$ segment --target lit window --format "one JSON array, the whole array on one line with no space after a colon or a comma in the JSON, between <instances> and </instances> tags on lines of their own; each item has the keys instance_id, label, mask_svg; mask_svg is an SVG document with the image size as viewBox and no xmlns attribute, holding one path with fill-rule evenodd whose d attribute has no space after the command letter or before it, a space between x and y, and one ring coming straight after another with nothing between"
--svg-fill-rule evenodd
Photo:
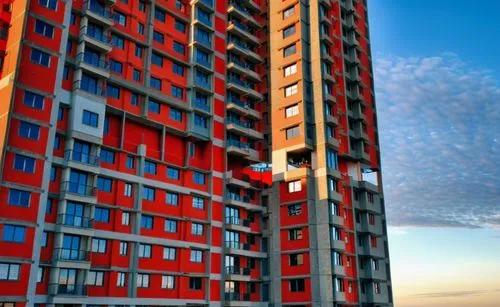
<instances>
[{"instance_id":1,"label":"lit window","mask_svg":"<svg viewBox=\"0 0 500 307\"><path fill-rule=\"evenodd\" d=\"M284 75L285 77L295 74L297 71L297 65L295 64L291 64L293 65L290 65L284 68Z\"/></svg>"},{"instance_id":2,"label":"lit window","mask_svg":"<svg viewBox=\"0 0 500 307\"><path fill-rule=\"evenodd\" d=\"M301 181L299 180L296 181L288 182L288 191L289 193L301 191Z\"/></svg>"},{"instance_id":3,"label":"lit window","mask_svg":"<svg viewBox=\"0 0 500 307\"><path fill-rule=\"evenodd\" d=\"M201 250L197 250L193 249L190 252L190 261L192 262L201 263L203 260L203 252Z\"/></svg>"},{"instance_id":4,"label":"lit window","mask_svg":"<svg viewBox=\"0 0 500 307\"><path fill-rule=\"evenodd\" d=\"M288 8L283 11L283 19L286 19L291 16L294 15L295 11L295 7L293 6Z\"/></svg>"},{"instance_id":5,"label":"lit window","mask_svg":"<svg viewBox=\"0 0 500 307\"><path fill-rule=\"evenodd\" d=\"M292 105L294 106L287 107L285 110L286 118L287 118L298 115L299 114L299 110L298 105Z\"/></svg>"},{"instance_id":6,"label":"lit window","mask_svg":"<svg viewBox=\"0 0 500 307\"><path fill-rule=\"evenodd\" d=\"M171 275L163 275L162 278L161 288L166 289L174 289L175 287L175 277Z\"/></svg>"},{"instance_id":7,"label":"lit window","mask_svg":"<svg viewBox=\"0 0 500 307\"><path fill-rule=\"evenodd\" d=\"M285 97L288 97L298 93L298 85L297 83L286 87L285 90Z\"/></svg>"}]
</instances>

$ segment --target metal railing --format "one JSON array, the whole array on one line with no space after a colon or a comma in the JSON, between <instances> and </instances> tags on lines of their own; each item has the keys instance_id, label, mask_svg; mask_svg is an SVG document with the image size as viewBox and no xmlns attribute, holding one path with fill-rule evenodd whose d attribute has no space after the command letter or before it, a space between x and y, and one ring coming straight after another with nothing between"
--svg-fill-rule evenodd
<instances>
[{"instance_id":1,"label":"metal railing","mask_svg":"<svg viewBox=\"0 0 500 307\"><path fill-rule=\"evenodd\" d=\"M101 31L99 31L95 28L86 26L80 29L80 33L83 35L86 35L100 42L105 43L109 43L110 41L110 36L106 34Z\"/></svg>"},{"instance_id":2,"label":"metal railing","mask_svg":"<svg viewBox=\"0 0 500 307\"><path fill-rule=\"evenodd\" d=\"M237 249L246 250L250 250L250 245L249 243L245 243L237 241L225 241L225 246L226 248Z\"/></svg>"},{"instance_id":3,"label":"metal railing","mask_svg":"<svg viewBox=\"0 0 500 307\"><path fill-rule=\"evenodd\" d=\"M228 140L226 141L228 146L233 146L242 149L249 149L251 148L249 144L248 143L244 143L240 141L236 140Z\"/></svg>"},{"instance_id":4,"label":"metal railing","mask_svg":"<svg viewBox=\"0 0 500 307\"><path fill-rule=\"evenodd\" d=\"M79 53L76 57L77 63L81 63L82 62L98 68L105 69L109 69L109 64L106 60L101 59L99 55L87 52L81 52L83 53Z\"/></svg>"},{"instance_id":5,"label":"metal railing","mask_svg":"<svg viewBox=\"0 0 500 307\"><path fill-rule=\"evenodd\" d=\"M237 217L229 216L224 218L226 219L225 220L226 224L236 225L240 225L245 227L249 227L250 225L250 221L247 219L242 219Z\"/></svg>"},{"instance_id":6,"label":"metal railing","mask_svg":"<svg viewBox=\"0 0 500 307\"><path fill-rule=\"evenodd\" d=\"M232 292L230 293L226 293L224 294L225 300L230 301L250 301L250 294L248 293L244 293Z\"/></svg>"},{"instance_id":7,"label":"metal railing","mask_svg":"<svg viewBox=\"0 0 500 307\"><path fill-rule=\"evenodd\" d=\"M87 80L82 79L80 80L76 80L74 83L73 88L75 89L79 89L97 96L104 97L106 96L106 88L101 82L97 81L97 85L92 82L87 81Z\"/></svg>"},{"instance_id":8,"label":"metal railing","mask_svg":"<svg viewBox=\"0 0 500 307\"><path fill-rule=\"evenodd\" d=\"M85 1L83 4L88 10L98 15L106 18L111 19L113 18L113 14L110 9L100 4L96 1Z\"/></svg>"},{"instance_id":9,"label":"metal railing","mask_svg":"<svg viewBox=\"0 0 500 307\"><path fill-rule=\"evenodd\" d=\"M228 117L227 122L231 124L234 124L241 127L245 128L249 128L253 129L253 123L249 122L245 122L240 120L233 117Z\"/></svg>"},{"instance_id":10,"label":"metal railing","mask_svg":"<svg viewBox=\"0 0 500 307\"><path fill-rule=\"evenodd\" d=\"M73 261L89 261L90 259L90 252L86 250L73 249L67 248L55 248L54 251L54 257L56 260Z\"/></svg>"},{"instance_id":11,"label":"metal railing","mask_svg":"<svg viewBox=\"0 0 500 307\"><path fill-rule=\"evenodd\" d=\"M54 295L62 295L81 296L86 296L87 294L87 287L86 285L76 284L51 284L49 285L50 289L50 293Z\"/></svg>"},{"instance_id":12,"label":"metal railing","mask_svg":"<svg viewBox=\"0 0 500 307\"><path fill-rule=\"evenodd\" d=\"M94 155L87 154L80 151L70 150L66 150L64 155L64 159L67 161L73 161L77 162L94 166L98 166L99 165L100 159L98 156Z\"/></svg>"},{"instance_id":13,"label":"metal railing","mask_svg":"<svg viewBox=\"0 0 500 307\"><path fill-rule=\"evenodd\" d=\"M62 191L75 194L86 196L96 196L97 192L97 188L93 186L71 181L66 181L62 182L62 188L61 186Z\"/></svg>"},{"instance_id":14,"label":"metal railing","mask_svg":"<svg viewBox=\"0 0 500 307\"><path fill-rule=\"evenodd\" d=\"M93 228L94 224L94 219L89 218L76 215L68 214L59 214L57 218L57 224L61 225L74 227L79 228Z\"/></svg>"}]
</instances>

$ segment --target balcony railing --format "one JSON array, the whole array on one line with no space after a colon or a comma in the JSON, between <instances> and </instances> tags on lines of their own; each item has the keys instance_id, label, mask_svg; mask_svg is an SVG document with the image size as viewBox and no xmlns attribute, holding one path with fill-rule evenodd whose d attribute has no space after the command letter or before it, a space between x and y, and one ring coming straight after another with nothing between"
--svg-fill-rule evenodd
<instances>
[{"instance_id":1,"label":"balcony railing","mask_svg":"<svg viewBox=\"0 0 500 307\"><path fill-rule=\"evenodd\" d=\"M238 126L245 128L249 128L253 129L253 123L249 122L245 122L240 120L233 117L228 117L228 123L237 125Z\"/></svg>"},{"instance_id":2,"label":"balcony railing","mask_svg":"<svg viewBox=\"0 0 500 307\"><path fill-rule=\"evenodd\" d=\"M105 43L109 43L110 41L110 37L106 34L101 31L103 30L97 30L96 28L90 27L84 27L80 29L81 34L84 34L100 42Z\"/></svg>"},{"instance_id":3,"label":"balcony railing","mask_svg":"<svg viewBox=\"0 0 500 307\"><path fill-rule=\"evenodd\" d=\"M241 293L234 292L230 293L225 293L225 300L228 301L250 301L250 294L248 293Z\"/></svg>"},{"instance_id":4,"label":"balcony railing","mask_svg":"<svg viewBox=\"0 0 500 307\"><path fill-rule=\"evenodd\" d=\"M84 91L97 96L104 97L106 94L106 88L103 84L99 82L96 84L95 82L91 82L87 80L83 79L74 82L74 88Z\"/></svg>"},{"instance_id":5,"label":"balcony railing","mask_svg":"<svg viewBox=\"0 0 500 307\"><path fill-rule=\"evenodd\" d=\"M109 69L109 63L106 61L102 59L97 55L92 53L84 52L83 53L79 53L76 58L77 62L78 63L82 62L89 65L99 68L104 69Z\"/></svg>"},{"instance_id":6,"label":"balcony railing","mask_svg":"<svg viewBox=\"0 0 500 307\"><path fill-rule=\"evenodd\" d=\"M239 106L243 108L248 109L254 110L254 108L252 104L250 103L246 103L237 98L233 97L229 97L228 102Z\"/></svg>"},{"instance_id":7,"label":"balcony railing","mask_svg":"<svg viewBox=\"0 0 500 307\"><path fill-rule=\"evenodd\" d=\"M99 166L99 160L100 160L98 156L94 155L87 154L80 151L70 150L66 150L65 153L64 157L66 161L73 161L94 166Z\"/></svg>"},{"instance_id":8,"label":"balcony railing","mask_svg":"<svg viewBox=\"0 0 500 307\"><path fill-rule=\"evenodd\" d=\"M113 15L110 9L100 4L96 1L85 1L84 3L84 7L87 7L88 10L98 15L106 18L111 19L113 18Z\"/></svg>"},{"instance_id":9,"label":"balcony railing","mask_svg":"<svg viewBox=\"0 0 500 307\"><path fill-rule=\"evenodd\" d=\"M198 101L195 100L194 104L196 108L207 112L210 112L210 106L202 102Z\"/></svg>"},{"instance_id":10,"label":"balcony railing","mask_svg":"<svg viewBox=\"0 0 500 307\"><path fill-rule=\"evenodd\" d=\"M70 261L89 261L90 257L90 252L86 250L82 250L65 248L55 248L54 251L55 259L57 260Z\"/></svg>"},{"instance_id":11,"label":"balcony railing","mask_svg":"<svg viewBox=\"0 0 500 307\"><path fill-rule=\"evenodd\" d=\"M244 243L237 241L225 241L225 246L226 248L237 249L246 250L250 250L250 244L248 243Z\"/></svg>"},{"instance_id":12,"label":"balcony railing","mask_svg":"<svg viewBox=\"0 0 500 307\"><path fill-rule=\"evenodd\" d=\"M97 189L93 186L71 181L64 181L66 182L62 182L62 190L66 192L67 192L84 196L96 196L97 192Z\"/></svg>"},{"instance_id":13,"label":"balcony railing","mask_svg":"<svg viewBox=\"0 0 500 307\"><path fill-rule=\"evenodd\" d=\"M246 195L244 196L240 196L242 195L232 192L227 192L225 197L231 200L239 201L249 203L250 201L250 197Z\"/></svg>"},{"instance_id":14,"label":"balcony railing","mask_svg":"<svg viewBox=\"0 0 500 307\"><path fill-rule=\"evenodd\" d=\"M62 295L81 296L86 296L87 294L87 287L86 285L76 284L50 284L51 291L49 292L55 295Z\"/></svg>"},{"instance_id":15,"label":"balcony railing","mask_svg":"<svg viewBox=\"0 0 500 307\"><path fill-rule=\"evenodd\" d=\"M67 226L79 228L93 228L94 222L94 220L90 218L76 215L66 214L59 214L57 220L57 224Z\"/></svg>"},{"instance_id":16,"label":"balcony railing","mask_svg":"<svg viewBox=\"0 0 500 307\"><path fill-rule=\"evenodd\" d=\"M225 220L226 224L237 225L247 227L251 226L250 225L250 221L247 219L242 219L238 217L228 216L229 217L225 217Z\"/></svg>"},{"instance_id":17,"label":"balcony railing","mask_svg":"<svg viewBox=\"0 0 500 307\"><path fill-rule=\"evenodd\" d=\"M244 143L240 141L236 140L228 140L227 143L228 146L233 146L242 149L249 149L251 148L249 144L248 143Z\"/></svg>"},{"instance_id":18,"label":"balcony railing","mask_svg":"<svg viewBox=\"0 0 500 307\"><path fill-rule=\"evenodd\" d=\"M247 44L244 42L243 42L240 40L233 37L228 41L231 43L233 43L238 46L242 48L247 50L249 49Z\"/></svg>"},{"instance_id":19,"label":"balcony railing","mask_svg":"<svg viewBox=\"0 0 500 307\"><path fill-rule=\"evenodd\" d=\"M238 266L226 266L225 269L226 274L237 275L242 275L249 276L251 271L250 268L242 268Z\"/></svg>"}]
</instances>

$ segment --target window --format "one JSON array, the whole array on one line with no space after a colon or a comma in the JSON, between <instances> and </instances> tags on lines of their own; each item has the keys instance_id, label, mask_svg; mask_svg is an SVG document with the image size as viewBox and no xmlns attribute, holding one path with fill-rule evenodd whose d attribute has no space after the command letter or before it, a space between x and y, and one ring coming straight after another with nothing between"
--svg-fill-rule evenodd
<instances>
[{"instance_id":1,"label":"window","mask_svg":"<svg viewBox=\"0 0 500 307\"><path fill-rule=\"evenodd\" d=\"M32 108L39 109L37 110L42 110L44 105L44 96L28 91L25 91L24 94L23 104Z\"/></svg>"},{"instance_id":2,"label":"window","mask_svg":"<svg viewBox=\"0 0 500 307\"><path fill-rule=\"evenodd\" d=\"M144 12L145 12L145 10L146 6L145 1L140 0L138 3L138 7L139 11Z\"/></svg>"},{"instance_id":3,"label":"window","mask_svg":"<svg viewBox=\"0 0 500 307\"><path fill-rule=\"evenodd\" d=\"M54 139L53 148L54 149L60 149L61 137L60 135L56 135Z\"/></svg>"},{"instance_id":4,"label":"window","mask_svg":"<svg viewBox=\"0 0 500 307\"><path fill-rule=\"evenodd\" d=\"M136 57L141 58L143 57L143 47L139 46L141 45L136 44L135 46L135 50L134 52Z\"/></svg>"},{"instance_id":5,"label":"window","mask_svg":"<svg viewBox=\"0 0 500 307\"><path fill-rule=\"evenodd\" d=\"M160 67L163 67L163 57L154 52L152 52L152 55L151 60L153 65L156 65Z\"/></svg>"},{"instance_id":6,"label":"window","mask_svg":"<svg viewBox=\"0 0 500 307\"><path fill-rule=\"evenodd\" d=\"M167 177L170 179L179 180L180 178L180 174L179 169L172 167L167 167Z\"/></svg>"},{"instance_id":7,"label":"window","mask_svg":"<svg viewBox=\"0 0 500 307\"><path fill-rule=\"evenodd\" d=\"M133 72L133 80L137 82L140 82L141 80L141 71L140 71L136 69L134 69Z\"/></svg>"},{"instance_id":8,"label":"window","mask_svg":"<svg viewBox=\"0 0 500 307\"><path fill-rule=\"evenodd\" d=\"M192 207L195 208L200 209L204 209L204 200L203 198L194 196L192 200Z\"/></svg>"},{"instance_id":9,"label":"window","mask_svg":"<svg viewBox=\"0 0 500 307\"><path fill-rule=\"evenodd\" d=\"M22 137L31 139L36 140L39 138L40 131L40 127L38 125L29 123L27 122L22 121L21 120L18 134Z\"/></svg>"},{"instance_id":10,"label":"window","mask_svg":"<svg viewBox=\"0 0 500 307\"><path fill-rule=\"evenodd\" d=\"M299 180L296 181L288 182L288 191L289 193L301 191L301 181Z\"/></svg>"},{"instance_id":11,"label":"window","mask_svg":"<svg viewBox=\"0 0 500 307\"><path fill-rule=\"evenodd\" d=\"M106 192L108 193L112 191L112 179L100 177L98 177L97 180L97 187L99 191Z\"/></svg>"},{"instance_id":12,"label":"window","mask_svg":"<svg viewBox=\"0 0 500 307\"><path fill-rule=\"evenodd\" d=\"M65 64L63 71L63 80L68 80L69 78L69 73L71 69L66 65Z\"/></svg>"},{"instance_id":13,"label":"window","mask_svg":"<svg viewBox=\"0 0 500 307\"><path fill-rule=\"evenodd\" d=\"M173 63L172 69L173 69L174 74L176 74L180 76L184 76L184 66L181 65L177 63Z\"/></svg>"},{"instance_id":14,"label":"window","mask_svg":"<svg viewBox=\"0 0 500 307\"><path fill-rule=\"evenodd\" d=\"M300 135L300 131L299 126L294 126L296 127L293 127L286 129L286 139L291 139Z\"/></svg>"},{"instance_id":15,"label":"window","mask_svg":"<svg viewBox=\"0 0 500 307\"><path fill-rule=\"evenodd\" d=\"M163 259L166 260L175 260L176 256L176 249L172 247L164 247L163 252Z\"/></svg>"},{"instance_id":16,"label":"window","mask_svg":"<svg viewBox=\"0 0 500 307\"><path fill-rule=\"evenodd\" d=\"M58 121L62 121L64 119L64 115L65 111L63 107L60 106L58 109L58 114L57 119Z\"/></svg>"},{"instance_id":17,"label":"window","mask_svg":"<svg viewBox=\"0 0 500 307\"><path fill-rule=\"evenodd\" d=\"M303 238L302 233L302 229L290 229L289 232L289 240L301 240Z\"/></svg>"},{"instance_id":18,"label":"window","mask_svg":"<svg viewBox=\"0 0 500 307\"><path fill-rule=\"evenodd\" d=\"M343 261L342 254L341 254L337 252L333 252L333 257L334 265L337 266L343 266Z\"/></svg>"},{"instance_id":19,"label":"window","mask_svg":"<svg viewBox=\"0 0 500 307\"><path fill-rule=\"evenodd\" d=\"M149 281L150 275L148 274L143 274L139 273L138 275L137 273L137 287L140 288L148 288L149 286Z\"/></svg>"},{"instance_id":20,"label":"window","mask_svg":"<svg viewBox=\"0 0 500 307\"><path fill-rule=\"evenodd\" d=\"M210 16L210 13L207 12L203 10L199 7L197 7L197 19L207 25L209 26L213 25L212 24Z\"/></svg>"},{"instance_id":21,"label":"window","mask_svg":"<svg viewBox=\"0 0 500 307\"><path fill-rule=\"evenodd\" d=\"M117 287L125 287L126 279L126 273L120 272L118 272L117 277Z\"/></svg>"},{"instance_id":22,"label":"window","mask_svg":"<svg viewBox=\"0 0 500 307\"><path fill-rule=\"evenodd\" d=\"M368 202L371 204L375 203L374 202L374 194L370 192L367 192L367 194Z\"/></svg>"},{"instance_id":23,"label":"window","mask_svg":"<svg viewBox=\"0 0 500 307\"><path fill-rule=\"evenodd\" d=\"M35 32L46 37L51 38L52 38L54 30L54 26L51 25L47 23L37 19L35 22Z\"/></svg>"},{"instance_id":24,"label":"window","mask_svg":"<svg viewBox=\"0 0 500 307\"><path fill-rule=\"evenodd\" d=\"M83 110L82 123L88 126L96 128L98 127L98 114L87 110Z\"/></svg>"},{"instance_id":25,"label":"window","mask_svg":"<svg viewBox=\"0 0 500 307\"><path fill-rule=\"evenodd\" d=\"M153 30L153 40L161 44L164 44L164 35L161 33L155 30L154 32Z\"/></svg>"},{"instance_id":26,"label":"window","mask_svg":"<svg viewBox=\"0 0 500 307\"><path fill-rule=\"evenodd\" d=\"M27 227L8 224L4 224L3 226L2 241L9 242L20 243L24 243L25 239L25 236L26 228Z\"/></svg>"},{"instance_id":27,"label":"window","mask_svg":"<svg viewBox=\"0 0 500 307\"><path fill-rule=\"evenodd\" d=\"M285 97L289 97L293 95L298 93L298 84L296 83L286 87L285 90Z\"/></svg>"},{"instance_id":28,"label":"window","mask_svg":"<svg viewBox=\"0 0 500 307\"><path fill-rule=\"evenodd\" d=\"M100 160L103 162L111 164L114 164L115 160L115 153L112 151L102 148L101 147L100 156Z\"/></svg>"},{"instance_id":29,"label":"window","mask_svg":"<svg viewBox=\"0 0 500 307\"><path fill-rule=\"evenodd\" d=\"M104 126L103 131L104 135L108 135L109 133L109 129L110 125L109 118L105 117L104 124Z\"/></svg>"},{"instance_id":30,"label":"window","mask_svg":"<svg viewBox=\"0 0 500 307\"><path fill-rule=\"evenodd\" d=\"M155 7L155 13L154 15L156 20L160 21L161 22L165 22L166 18L166 13L158 8L159 7Z\"/></svg>"},{"instance_id":31,"label":"window","mask_svg":"<svg viewBox=\"0 0 500 307\"><path fill-rule=\"evenodd\" d=\"M184 55L185 53L185 46L181 43L174 41L173 43L173 47L174 51L175 51L180 54Z\"/></svg>"},{"instance_id":32,"label":"window","mask_svg":"<svg viewBox=\"0 0 500 307\"><path fill-rule=\"evenodd\" d=\"M177 232L177 222L176 220L166 219L164 229L166 232L175 233Z\"/></svg>"},{"instance_id":33,"label":"window","mask_svg":"<svg viewBox=\"0 0 500 307\"><path fill-rule=\"evenodd\" d=\"M296 45L294 44L292 45L291 45L287 47L283 50L283 56L286 57L290 56L291 55L296 53Z\"/></svg>"},{"instance_id":34,"label":"window","mask_svg":"<svg viewBox=\"0 0 500 307\"><path fill-rule=\"evenodd\" d=\"M179 199L179 195L175 193L167 192L166 195L166 202L167 204L177 206L178 204Z\"/></svg>"},{"instance_id":35,"label":"window","mask_svg":"<svg viewBox=\"0 0 500 307\"><path fill-rule=\"evenodd\" d=\"M124 38L121 37L113 34L112 36L111 43L114 47L116 47L120 49L124 49L125 41L124 43Z\"/></svg>"},{"instance_id":36,"label":"window","mask_svg":"<svg viewBox=\"0 0 500 307\"><path fill-rule=\"evenodd\" d=\"M296 33L296 29L295 24L293 25L288 27L283 30L283 38L286 38Z\"/></svg>"},{"instance_id":37,"label":"window","mask_svg":"<svg viewBox=\"0 0 500 307\"><path fill-rule=\"evenodd\" d=\"M50 180L51 182L55 182L56 181L57 173L57 168L53 166L51 168L50 176Z\"/></svg>"},{"instance_id":38,"label":"window","mask_svg":"<svg viewBox=\"0 0 500 307\"><path fill-rule=\"evenodd\" d=\"M127 156L126 163L126 167L129 169L133 169L134 167L134 157L132 156Z\"/></svg>"},{"instance_id":39,"label":"window","mask_svg":"<svg viewBox=\"0 0 500 307\"><path fill-rule=\"evenodd\" d=\"M371 225L375 225L375 215L371 213L368 214L369 224Z\"/></svg>"},{"instance_id":40,"label":"window","mask_svg":"<svg viewBox=\"0 0 500 307\"><path fill-rule=\"evenodd\" d=\"M163 275L162 277L162 281L161 288L166 289L174 289L175 285L175 277L171 275Z\"/></svg>"},{"instance_id":41,"label":"window","mask_svg":"<svg viewBox=\"0 0 500 307\"><path fill-rule=\"evenodd\" d=\"M378 245L377 238L373 236L370 236L370 246L373 248L377 248Z\"/></svg>"},{"instance_id":42,"label":"window","mask_svg":"<svg viewBox=\"0 0 500 307\"><path fill-rule=\"evenodd\" d=\"M326 151L327 157L327 167L334 169L337 169L337 153L330 148L327 148L327 153Z\"/></svg>"},{"instance_id":43,"label":"window","mask_svg":"<svg viewBox=\"0 0 500 307\"><path fill-rule=\"evenodd\" d=\"M170 112L169 114L171 119L175 121L182 122L182 112L179 110L172 108L170 108Z\"/></svg>"},{"instance_id":44,"label":"window","mask_svg":"<svg viewBox=\"0 0 500 307\"><path fill-rule=\"evenodd\" d=\"M329 191L333 192L337 192L338 190L338 182L332 178L328 178L328 185Z\"/></svg>"},{"instance_id":45,"label":"window","mask_svg":"<svg viewBox=\"0 0 500 307\"><path fill-rule=\"evenodd\" d=\"M288 66L284 68L284 75L285 77L295 74L297 71L297 66L294 62L294 64Z\"/></svg>"},{"instance_id":46,"label":"window","mask_svg":"<svg viewBox=\"0 0 500 307\"><path fill-rule=\"evenodd\" d=\"M381 294L381 290L380 283L378 282L373 282L374 292L377 294Z\"/></svg>"},{"instance_id":47,"label":"window","mask_svg":"<svg viewBox=\"0 0 500 307\"><path fill-rule=\"evenodd\" d=\"M294 106L287 107L285 110L286 118L287 118L298 115L299 114L299 110L298 105L292 105Z\"/></svg>"},{"instance_id":48,"label":"window","mask_svg":"<svg viewBox=\"0 0 500 307\"><path fill-rule=\"evenodd\" d=\"M190 261L192 262L201 263L203 260L203 252L201 250L197 250L193 249L190 252Z\"/></svg>"},{"instance_id":49,"label":"window","mask_svg":"<svg viewBox=\"0 0 500 307\"><path fill-rule=\"evenodd\" d=\"M138 94L132 93L131 96L130 102L132 106L138 106L139 101L139 97Z\"/></svg>"},{"instance_id":50,"label":"window","mask_svg":"<svg viewBox=\"0 0 500 307\"><path fill-rule=\"evenodd\" d=\"M119 255L124 256L128 254L128 243L123 241L122 242L121 240L120 245Z\"/></svg>"},{"instance_id":51,"label":"window","mask_svg":"<svg viewBox=\"0 0 500 307\"><path fill-rule=\"evenodd\" d=\"M157 102L150 99L148 105L148 111L153 113L160 114L160 103Z\"/></svg>"},{"instance_id":52,"label":"window","mask_svg":"<svg viewBox=\"0 0 500 307\"><path fill-rule=\"evenodd\" d=\"M87 274L87 280L86 284L88 285L95 286L103 286L104 282L104 272L100 271L95 271L89 270Z\"/></svg>"},{"instance_id":53,"label":"window","mask_svg":"<svg viewBox=\"0 0 500 307\"><path fill-rule=\"evenodd\" d=\"M14 170L29 173L34 173L35 169L35 159L33 158L17 154L15 155L14 164Z\"/></svg>"},{"instance_id":54,"label":"window","mask_svg":"<svg viewBox=\"0 0 500 307\"><path fill-rule=\"evenodd\" d=\"M91 251L97 253L106 253L106 249L107 243L106 239L92 238L92 244Z\"/></svg>"},{"instance_id":55,"label":"window","mask_svg":"<svg viewBox=\"0 0 500 307\"><path fill-rule=\"evenodd\" d=\"M288 215L291 216L297 216L302 214L302 205L300 204L290 204L292 205L288 205Z\"/></svg>"},{"instance_id":56,"label":"window","mask_svg":"<svg viewBox=\"0 0 500 307\"><path fill-rule=\"evenodd\" d=\"M293 292L304 292L305 290L305 284L304 279L294 279L290 280L290 291Z\"/></svg>"},{"instance_id":57,"label":"window","mask_svg":"<svg viewBox=\"0 0 500 307\"><path fill-rule=\"evenodd\" d=\"M295 266L302 265L303 263L303 254L299 253L300 254L290 254L290 266Z\"/></svg>"},{"instance_id":58,"label":"window","mask_svg":"<svg viewBox=\"0 0 500 307\"><path fill-rule=\"evenodd\" d=\"M55 11L57 8L57 0L40 0L38 1L41 6Z\"/></svg>"},{"instance_id":59,"label":"window","mask_svg":"<svg viewBox=\"0 0 500 307\"><path fill-rule=\"evenodd\" d=\"M115 10L113 16L114 21L118 24L122 26L126 26L126 22L127 18L124 14Z\"/></svg>"},{"instance_id":60,"label":"window","mask_svg":"<svg viewBox=\"0 0 500 307\"><path fill-rule=\"evenodd\" d=\"M291 16L294 15L295 11L295 7L293 6L288 8L283 11L283 19L286 19Z\"/></svg>"},{"instance_id":61,"label":"window","mask_svg":"<svg viewBox=\"0 0 500 307\"><path fill-rule=\"evenodd\" d=\"M29 207L30 201L30 192L11 188L10 190L9 188L8 204L11 205L25 207Z\"/></svg>"},{"instance_id":62,"label":"window","mask_svg":"<svg viewBox=\"0 0 500 307\"><path fill-rule=\"evenodd\" d=\"M162 83L161 79L156 78L151 76L150 79L150 87L155 89L161 91L162 87Z\"/></svg>"},{"instance_id":63,"label":"window","mask_svg":"<svg viewBox=\"0 0 500 307\"><path fill-rule=\"evenodd\" d=\"M130 222L130 213L128 212L122 212L122 215L121 224L125 226L128 226Z\"/></svg>"},{"instance_id":64,"label":"window","mask_svg":"<svg viewBox=\"0 0 500 307\"><path fill-rule=\"evenodd\" d=\"M42 283L44 279L44 268L42 267L38 267L37 274L37 283Z\"/></svg>"},{"instance_id":65,"label":"window","mask_svg":"<svg viewBox=\"0 0 500 307\"><path fill-rule=\"evenodd\" d=\"M43 66L49 67L50 65L50 55L47 53L38 49L34 48L32 48L31 52L31 56L30 58L32 62Z\"/></svg>"},{"instance_id":66,"label":"window","mask_svg":"<svg viewBox=\"0 0 500 307\"><path fill-rule=\"evenodd\" d=\"M195 149L196 145L192 142L190 142L189 145L189 157L194 157L195 153Z\"/></svg>"},{"instance_id":67,"label":"window","mask_svg":"<svg viewBox=\"0 0 500 307\"><path fill-rule=\"evenodd\" d=\"M199 127L203 127L201 128L206 129L208 128L208 119L205 117L195 113L194 118L194 124Z\"/></svg>"},{"instance_id":68,"label":"window","mask_svg":"<svg viewBox=\"0 0 500 307\"><path fill-rule=\"evenodd\" d=\"M147 244L139 244L139 257L142 258L151 258L151 249L152 249L151 245Z\"/></svg>"},{"instance_id":69,"label":"window","mask_svg":"<svg viewBox=\"0 0 500 307\"><path fill-rule=\"evenodd\" d=\"M177 9L182 12L185 12L186 8L186 5L180 0L176 0L175 6L176 8Z\"/></svg>"},{"instance_id":70,"label":"window","mask_svg":"<svg viewBox=\"0 0 500 307\"><path fill-rule=\"evenodd\" d=\"M156 163L149 161L146 160L144 166L144 172L146 173L155 175L157 172L157 167Z\"/></svg>"},{"instance_id":71,"label":"window","mask_svg":"<svg viewBox=\"0 0 500 307\"><path fill-rule=\"evenodd\" d=\"M119 99L120 97L120 88L116 86L109 84L107 84L106 91L107 92L107 96L115 99Z\"/></svg>"},{"instance_id":72,"label":"window","mask_svg":"<svg viewBox=\"0 0 500 307\"><path fill-rule=\"evenodd\" d=\"M96 207L95 208L95 218L96 222L106 223L110 222L109 221L110 210L106 208Z\"/></svg>"},{"instance_id":73,"label":"window","mask_svg":"<svg viewBox=\"0 0 500 307\"><path fill-rule=\"evenodd\" d=\"M339 228L333 227L331 228L332 234L333 241L334 240L341 240L341 232Z\"/></svg>"},{"instance_id":74,"label":"window","mask_svg":"<svg viewBox=\"0 0 500 307\"><path fill-rule=\"evenodd\" d=\"M154 228L153 227L153 218L152 216L142 215L141 220L141 228L150 229Z\"/></svg>"},{"instance_id":75,"label":"window","mask_svg":"<svg viewBox=\"0 0 500 307\"><path fill-rule=\"evenodd\" d=\"M193 182L200 185L204 185L205 183L205 174L202 173L197 171L194 171L193 174Z\"/></svg>"},{"instance_id":76,"label":"window","mask_svg":"<svg viewBox=\"0 0 500 307\"><path fill-rule=\"evenodd\" d=\"M189 280L189 284L190 290L201 290L202 288L202 278L200 277L190 277Z\"/></svg>"},{"instance_id":77,"label":"window","mask_svg":"<svg viewBox=\"0 0 500 307\"><path fill-rule=\"evenodd\" d=\"M19 264L1 263L0 264L0 280L18 280L19 278L20 265Z\"/></svg>"},{"instance_id":78,"label":"window","mask_svg":"<svg viewBox=\"0 0 500 307\"><path fill-rule=\"evenodd\" d=\"M203 235L203 224L196 223L192 223L191 232L194 235Z\"/></svg>"},{"instance_id":79,"label":"window","mask_svg":"<svg viewBox=\"0 0 500 307\"><path fill-rule=\"evenodd\" d=\"M174 26L176 30L180 32L185 33L186 29L186 25L185 23L181 21L176 19L175 21L175 25Z\"/></svg>"},{"instance_id":80,"label":"window","mask_svg":"<svg viewBox=\"0 0 500 307\"><path fill-rule=\"evenodd\" d=\"M132 184L128 183L125 183L124 188L124 196L129 197L133 196L132 195Z\"/></svg>"},{"instance_id":81,"label":"window","mask_svg":"<svg viewBox=\"0 0 500 307\"><path fill-rule=\"evenodd\" d=\"M182 99L184 95L183 94L183 89L177 86L173 85L171 85L171 94L172 96L177 98Z\"/></svg>"},{"instance_id":82,"label":"window","mask_svg":"<svg viewBox=\"0 0 500 307\"><path fill-rule=\"evenodd\" d=\"M153 188L147 187L143 187L143 200L155 201L155 189Z\"/></svg>"},{"instance_id":83,"label":"window","mask_svg":"<svg viewBox=\"0 0 500 307\"><path fill-rule=\"evenodd\" d=\"M379 268L379 264L378 260L374 259L371 259L371 264L372 270L377 271L381 268Z\"/></svg>"},{"instance_id":84,"label":"window","mask_svg":"<svg viewBox=\"0 0 500 307\"><path fill-rule=\"evenodd\" d=\"M144 35L144 28L145 30L144 24L140 23L138 23L137 26L137 33L143 35Z\"/></svg>"}]
</instances>

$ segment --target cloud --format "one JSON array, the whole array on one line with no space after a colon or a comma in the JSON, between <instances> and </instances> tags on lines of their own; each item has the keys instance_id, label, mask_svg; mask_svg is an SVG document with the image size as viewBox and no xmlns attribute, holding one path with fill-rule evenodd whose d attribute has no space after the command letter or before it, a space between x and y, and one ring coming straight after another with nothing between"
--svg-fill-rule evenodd
<instances>
[{"instance_id":1,"label":"cloud","mask_svg":"<svg viewBox=\"0 0 500 307\"><path fill-rule=\"evenodd\" d=\"M413 58L379 55L374 62L374 69L381 150L388 224L398 226L469 227L500 227L500 84L489 71L464 63L456 54L446 53L435 57Z\"/></svg>"},{"instance_id":2,"label":"cloud","mask_svg":"<svg viewBox=\"0 0 500 307\"><path fill-rule=\"evenodd\" d=\"M458 297L464 297L481 295L483 294L495 292L499 292L500 290L500 289L490 289L488 290L475 290L453 291L437 292L425 293L421 293L413 295L413 297L432 298Z\"/></svg>"}]
</instances>

